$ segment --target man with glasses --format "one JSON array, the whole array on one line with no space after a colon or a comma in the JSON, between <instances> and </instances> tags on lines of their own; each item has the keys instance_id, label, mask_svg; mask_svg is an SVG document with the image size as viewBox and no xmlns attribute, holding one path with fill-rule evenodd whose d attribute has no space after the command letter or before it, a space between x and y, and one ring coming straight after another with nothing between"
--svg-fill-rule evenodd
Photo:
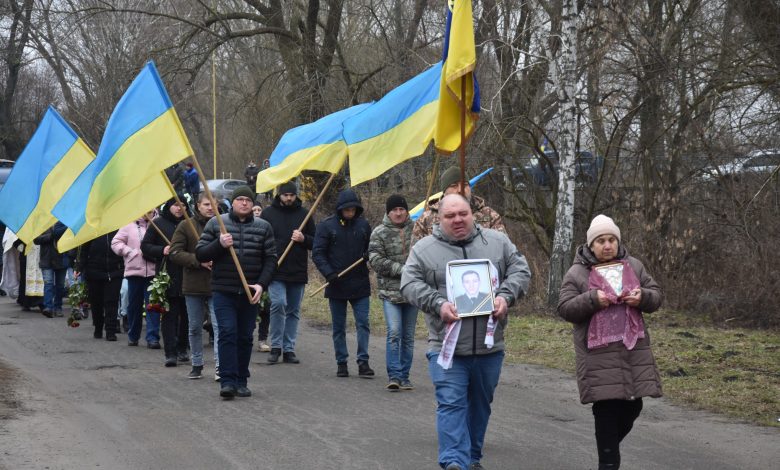
<instances>
[{"instance_id":1,"label":"man with glasses","mask_svg":"<svg viewBox=\"0 0 780 470\"><path fill-rule=\"evenodd\" d=\"M253 216L254 191L247 186L240 186L233 191L231 202L231 210L226 214L220 215L228 233L220 233L220 227L216 217L207 222L196 248L196 258L200 263L212 261L211 284L213 305L219 328L217 343L221 381L220 396L226 399L252 396L247 386L254 328L257 315L257 304L270 282L277 260L276 248L271 225L264 220ZM253 295L251 301L246 296L239 273L229 252L231 245L235 250L240 264Z\"/></svg>"}]
</instances>

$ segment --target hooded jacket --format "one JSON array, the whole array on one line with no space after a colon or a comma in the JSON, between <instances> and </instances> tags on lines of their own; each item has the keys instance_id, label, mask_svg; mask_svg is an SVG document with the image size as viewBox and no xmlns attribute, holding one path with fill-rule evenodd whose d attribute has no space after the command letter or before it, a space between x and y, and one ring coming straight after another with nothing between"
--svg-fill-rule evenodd
<instances>
[{"instance_id":1,"label":"hooded jacket","mask_svg":"<svg viewBox=\"0 0 780 470\"><path fill-rule=\"evenodd\" d=\"M340 278L335 277L359 259L367 256L371 228L368 222L362 216L363 208L358 197L354 191L348 189L339 192L335 214L328 217L317 225L312 254L313 261L319 271L329 283L325 290L325 297L336 299L356 299L370 296L370 284L368 268L364 261ZM355 216L349 220L343 219L342 210L352 207L356 208Z\"/></svg>"},{"instance_id":2,"label":"hooded jacket","mask_svg":"<svg viewBox=\"0 0 780 470\"><path fill-rule=\"evenodd\" d=\"M414 245L403 269L400 287L401 293L408 302L423 310L429 333L428 337L429 351L440 352L447 325L440 317L440 306L447 300L446 279L446 268L449 261L468 259L489 259L498 271L499 287L495 290L495 295L504 297L510 307L526 294L530 280L531 273L525 258L504 234L495 230L483 228L476 224L470 234L460 241L447 238L438 225L434 226L432 235L424 238ZM504 349L503 332L507 322L506 317L496 325L493 348L487 349L484 343L489 315L462 318L462 324L455 351L457 356L489 354Z\"/></svg>"},{"instance_id":3,"label":"hooded jacket","mask_svg":"<svg viewBox=\"0 0 780 470\"><path fill-rule=\"evenodd\" d=\"M166 241L162 237L153 227L149 227L142 240L141 247L142 252L145 258L155 262L155 272L161 271L163 261L165 260L164 249L167 245ZM178 225L184 220L183 217L178 219L169 211L176 202L173 198L165 203L160 215L154 218L153 222L170 242ZM182 297L182 267L174 263L166 262L165 268L171 279L167 292L168 297Z\"/></svg>"},{"instance_id":4,"label":"hooded jacket","mask_svg":"<svg viewBox=\"0 0 780 470\"><path fill-rule=\"evenodd\" d=\"M587 335L591 317L600 310L596 290L589 290L589 277L591 268L599 262L586 244L578 248L574 263L563 278L557 312L565 320L573 323L573 340L575 349L577 381L582 404L611 399L630 400L644 396L657 397L662 396L660 376L651 349L649 332L644 324L645 338L639 339L633 350L627 350L622 342L614 342L605 347L587 350ZM628 255L624 246L620 244L616 260L627 259L639 280L642 293L639 310L644 313L656 312L662 302L661 289L639 260Z\"/></svg>"},{"instance_id":5,"label":"hooded jacket","mask_svg":"<svg viewBox=\"0 0 780 470\"><path fill-rule=\"evenodd\" d=\"M123 257L125 268L124 273L124 277L136 276L147 277L152 277L156 274L154 262L144 259L141 250L141 243L147 230L148 222L144 217L140 217L133 222L124 226L118 230L111 243L112 251L118 255Z\"/></svg>"},{"instance_id":6,"label":"hooded jacket","mask_svg":"<svg viewBox=\"0 0 780 470\"><path fill-rule=\"evenodd\" d=\"M211 271L200 264L195 255L196 247L205 226L209 219L197 213L191 218L195 231L195 233L186 221L178 225L171 240L171 247L169 255L170 261L183 268L182 285L182 294L189 295L211 296Z\"/></svg>"},{"instance_id":7,"label":"hooded jacket","mask_svg":"<svg viewBox=\"0 0 780 470\"><path fill-rule=\"evenodd\" d=\"M75 251L71 250L64 253L60 253L55 245L67 229L63 223L58 221L55 225L48 229L42 234L35 238L33 243L40 246L40 256L39 267L42 269L60 270L69 268Z\"/></svg>"},{"instance_id":8,"label":"hooded jacket","mask_svg":"<svg viewBox=\"0 0 780 470\"><path fill-rule=\"evenodd\" d=\"M232 235L234 249L248 284L259 284L266 292L277 261L276 247L271 226L264 220L255 217L250 213L242 222L232 209L228 214L220 215L228 233ZM240 295L244 295L244 288L230 252L220 244L220 226L215 216L207 222L196 248L196 258L199 262L212 261L211 284L212 291Z\"/></svg>"},{"instance_id":9,"label":"hooded jacket","mask_svg":"<svg viewBox=\"0 0 780 470\"><path fill-rule=\"evenodd\" d=\"M402 269L410 252L413 222L408 217L402 226L396 226L387 214L384 215L383 222L372 231L368 250L370 266L376 273L380 299L387 300L393 303L407 303L400 292L400 285Z\"/></svg>"},{"instance_id":10,"label":"hooded jacket","mask_svg":"<svg viewBox=\"0 0 780 470\"><path fill-rule=\"evenodd\" d=\"M284 206L278 194L274 199L271 206L265 208L261 214L261 218L269 222L273 229L278 257L282 255L291 239L293 230L298 229L309 211L303 207L300 199L296 198L292 206ZM281 265L277 267L272 279L287 282L308 283L308 251L313 248L315 233L315 222L310 218L302 230L304 237L303 243L293 243L292 247Z\"/></svg>"},{"instance_id":11,"label":"hooded jacket","mask_svg":"<svg viewBox=\"0 0 780 470\"><path fill-rule=\"evenodd\" d=\"M117 231L100 236L81 245L79 249L78 268L86 281L110 281L117 278L121 279L124 274L124 263L122 257L114 253L111 249L111 242Z\"/></svg>"}]
</instances>

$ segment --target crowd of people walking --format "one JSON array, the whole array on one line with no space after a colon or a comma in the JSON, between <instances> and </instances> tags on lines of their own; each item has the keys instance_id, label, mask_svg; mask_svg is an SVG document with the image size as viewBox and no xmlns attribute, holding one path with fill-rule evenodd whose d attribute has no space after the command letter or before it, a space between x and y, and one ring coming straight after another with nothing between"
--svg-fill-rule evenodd
<instances>
[{"instance_id":1,"label":"crowd of people walking","mask_svg":"<svg viewBox=\"0 0 780 470\"><path fill-rule=\"evenodd\" d=\"M376 377L369 361L371 286L369 268L374 271L387 329L385 361L386 389L392 392L416 389L410 378L418 313L422 311L427 329L428 348L425 353L437 403L438 465L448 470L481 470L485 437L504 358L507 311L527 293L531 275L527 261L507 235L501 216L473 194L456 167L445 171L440 180L443 196L413 222L405 196L396 193L385 200L383 221L372 229L359 196L351 188L339 192L333 213L317 223L303 205L294 181L280 185L269 206L262 208L254 190L244 185L233 191L228 212L218 215L208 195L194 191L192 168L173 175L181 192L162 206L114 232L93 239L72 252L58 253L55 244L66 228L58 223L35 240L35 247L23 247L6 230L2 288L18 298L24 309L36 307L29 298L41 296L40 311L49 318L63 316L62 302L69 270L75 273L71 283L85 283L96 340L118 341L118 334L127 333L127 346L139 346L145 323L144 346L162 350L165 367L190 363L189 379L202 379L207 361L203 343L213 343L214 376L223 399L252 397L249 381L254 332L258 320L258 351L267 352L267 363L300 364L296 349L302 301L309 275L309 257L326 282L324 294L330 308L336 377L349 377L350 349L347 340L347 313L351 306L358 340L353 354L359 378ZM637 258L630 257L621 242L620 230L611 218L601 215L593 220L575 262L563 281L558 312L563 319L572 322L581 402L592 403L600 470L620 468L619 445L631 429L642 408L642 397L660 397L660 382L641 313L655 311L661 304L661 290ZM468 268L453 280L450 266L484 264L486 271ZM608 281L601 271L605 265L622 277L617 285ZM27 274L24 264L38 266L40 274ZM247 179L256 178L256 167L248 168Z\"/></svg>"}]
</instances>

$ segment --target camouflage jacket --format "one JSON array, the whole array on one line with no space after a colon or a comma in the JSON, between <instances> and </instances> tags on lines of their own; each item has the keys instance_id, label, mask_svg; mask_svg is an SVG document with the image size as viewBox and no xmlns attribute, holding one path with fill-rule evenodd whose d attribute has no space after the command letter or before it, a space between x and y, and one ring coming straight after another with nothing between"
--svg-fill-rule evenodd
<instances>
[{"instance_id":1,"label":"camouflage jacket","mask_svg":"<svg viewBox=\"0 0 780 470\"><path fill-rule=\"evenodd\" d=\"M412 221L408 220L402 227L395 226L386 214L382 223L373 230L370 238L368 251L370 267L377 273L377 282L380 298L395 303L404 303L407 301L400 295L400 284L402 269L409 254L411 245Z\"/></svg>"},{"instance_id":2,"label":"camouflage jacket","mask_svg":"<svg viewBox=\"0 0 780 470\"><path fill-rule=\"evenodd\" d=\"M501 216L495 211L486 205L484 199L474 195L471 196L471 206L475 223L485 228L494 229L506 234L506 230ZM435 204L430 204L428 208L417 220L414 225L413 234L413 238L415 242L420 240L424 237L432 234L433 226L439 224L438 205L438 200Z\"/></svg>"}]
</instances>

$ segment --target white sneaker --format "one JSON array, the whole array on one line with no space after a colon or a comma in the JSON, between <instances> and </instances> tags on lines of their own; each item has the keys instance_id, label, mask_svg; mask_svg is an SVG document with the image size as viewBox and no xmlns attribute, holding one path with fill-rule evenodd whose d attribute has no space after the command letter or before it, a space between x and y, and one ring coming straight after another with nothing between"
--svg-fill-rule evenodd
<instances>
[{"instance_id":1,"label":"white sneaker","mask_svg":"<svg viewBox=\"0 0 780 470\"><path fill-rule=\"evenodd\" d=\"M219 369L217 368L215 368L214 380L215 382L219 382L221 378L219 374Z\"/></svg>"},{"instance_id":2,"label":"white sneaker","mask_svg":"<svg viewBox=\"0 0 780 470\"><path fill-rule=\"evenodd\" d=\"M265 341L260 341L257 350L260 352L270 352L271 348Z\"/></svg>"}]
</instances>

